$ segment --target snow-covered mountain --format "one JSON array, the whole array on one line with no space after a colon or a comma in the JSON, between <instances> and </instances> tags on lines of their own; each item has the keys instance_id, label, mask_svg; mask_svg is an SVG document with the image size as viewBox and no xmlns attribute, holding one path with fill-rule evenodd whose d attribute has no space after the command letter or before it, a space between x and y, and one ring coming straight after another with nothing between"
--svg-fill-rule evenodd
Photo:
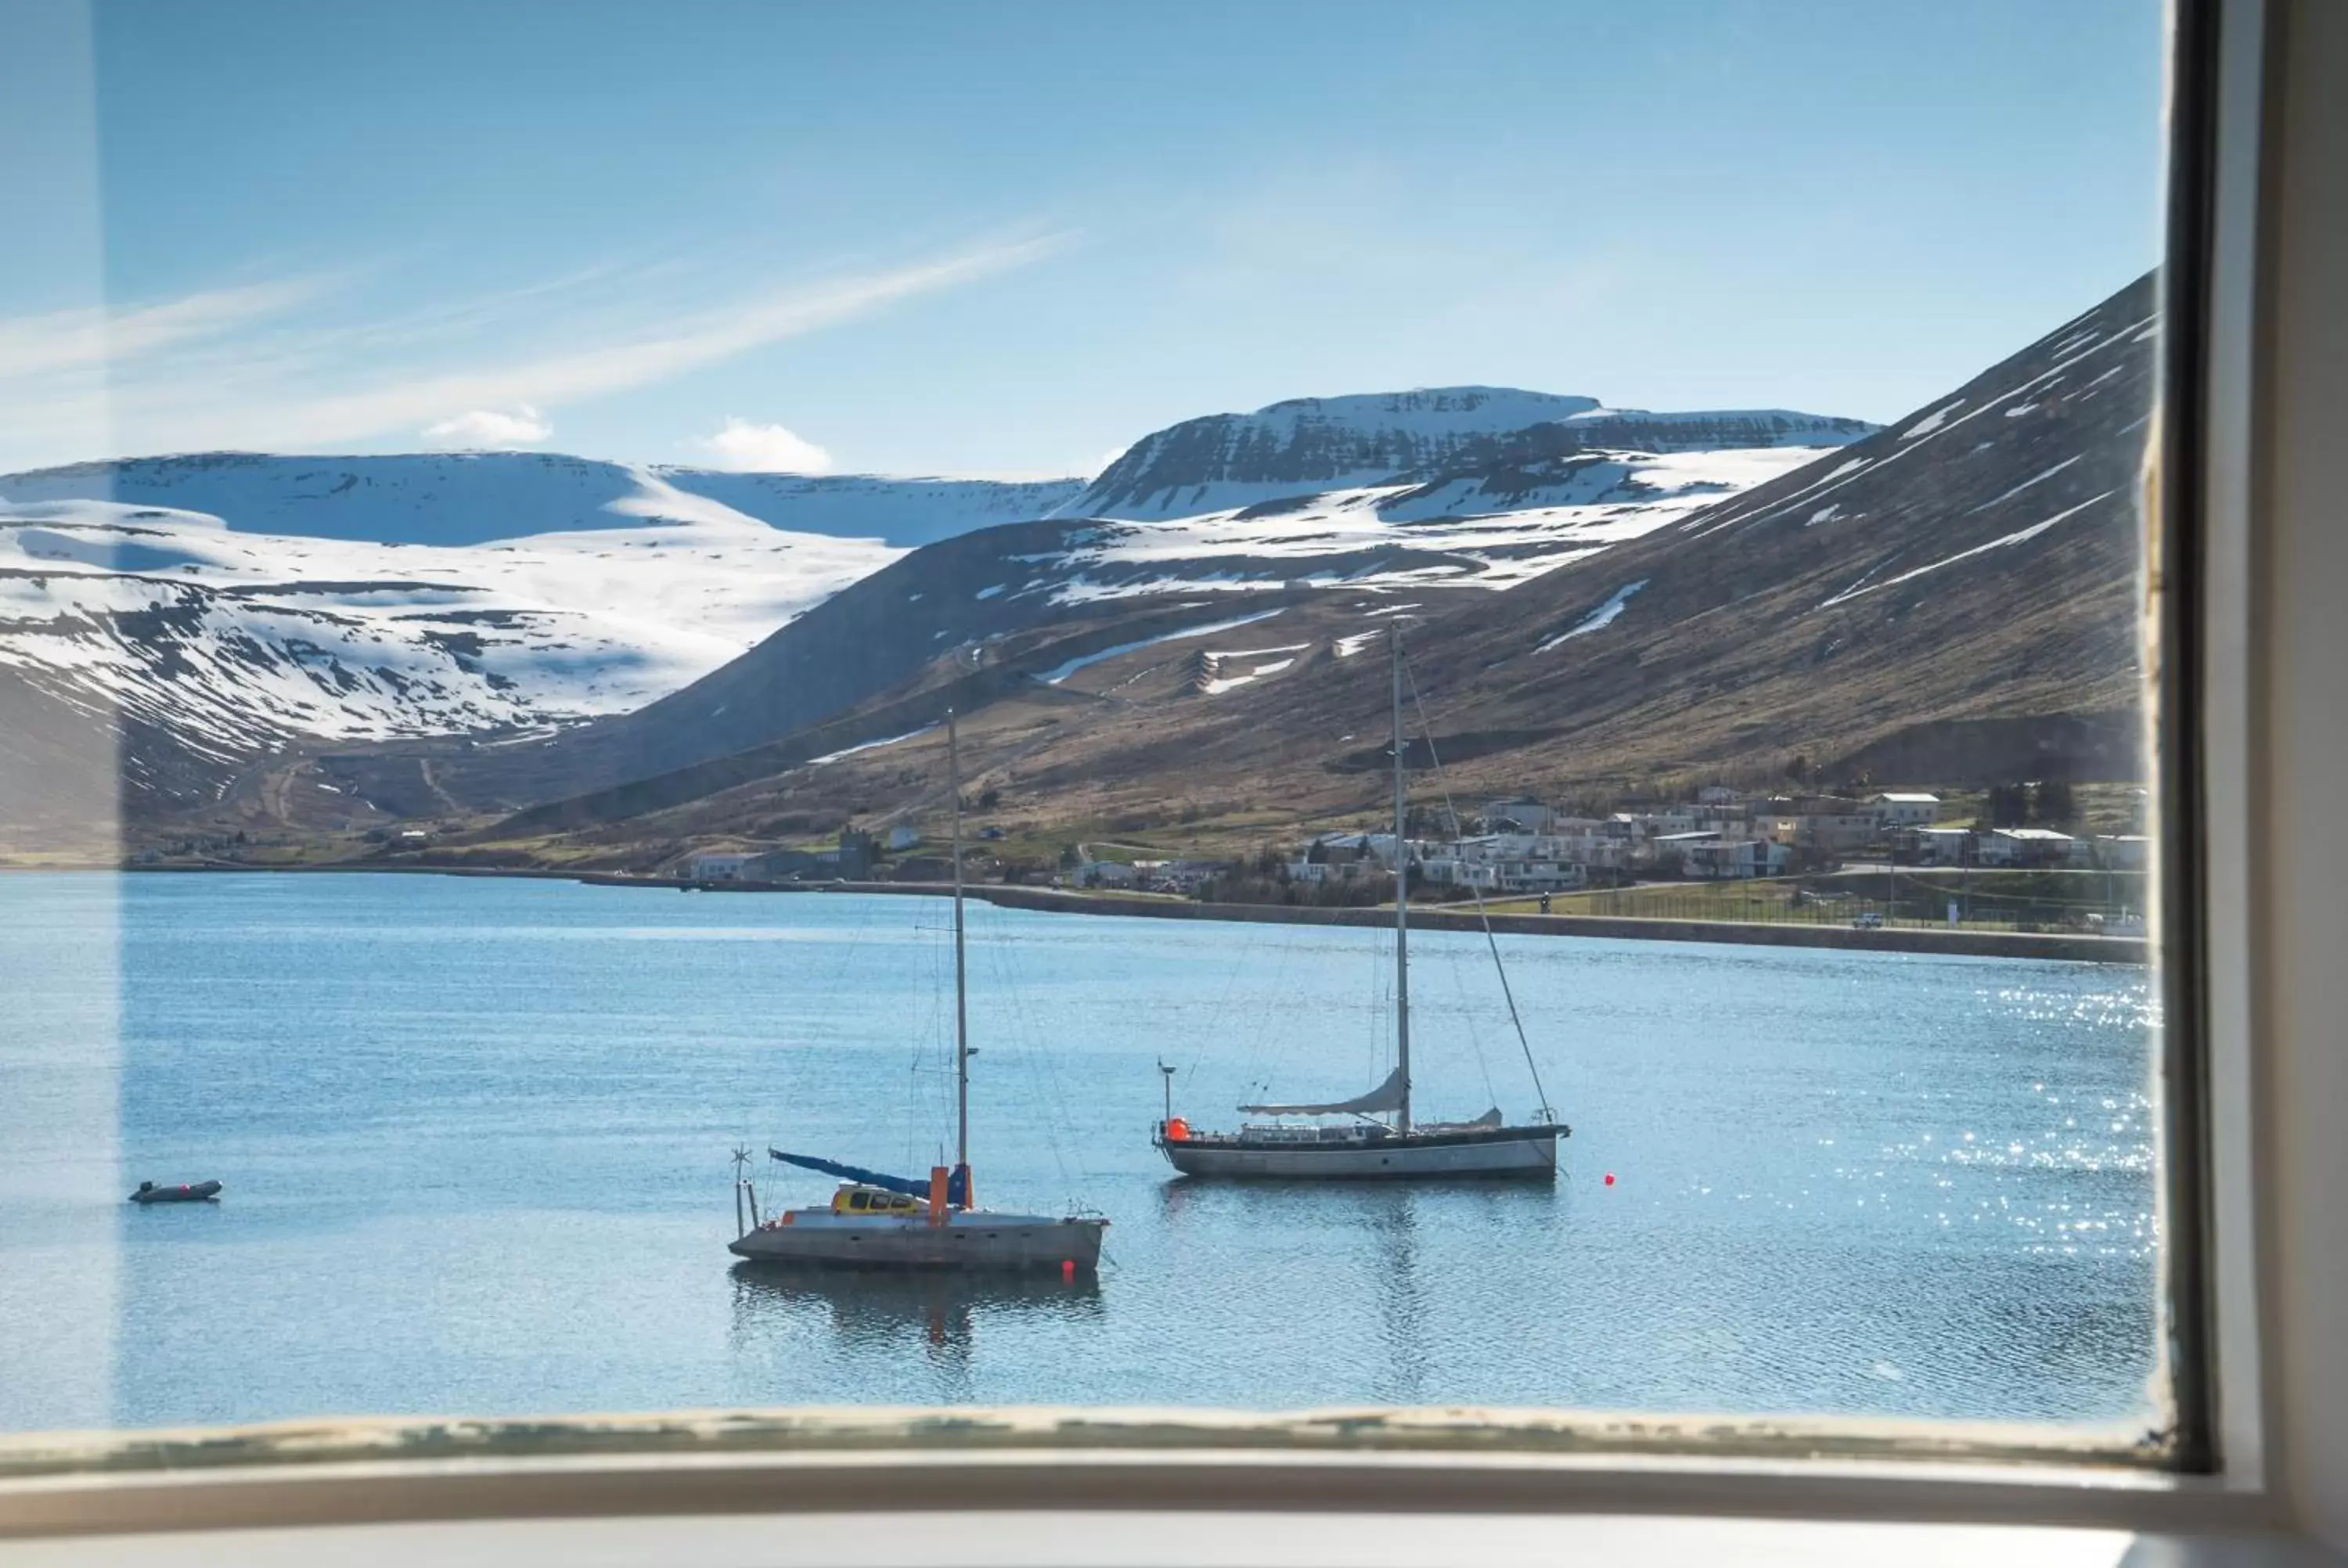
<instances>
[{"instance_id":1,"label":"snow-covered mountain","mask_svg":"<svg viewBox=\"0 0 2348 1568\"><path fill-rule=\"evenodd\" d=\"M1426 473L1425 478L1324 490L1155 522L1071 517L989 528L927 545L834 596L733 662L649 706L536 743L438 761L434 789L474 805L516 805L614 784L748 751L903 688L932 681L945 663L1036 675L1109 646L1317 599L1509 589L1592 554L1657 531L1711 505L1807 465L1832 447L1785 446L1663 454L1576 449L1570 457ZM375 801L424 810L409 768L362 766L337 771L339 784Z\"/></svg>"},{"instance_id":2,"label":"snow-covered mountain","mask_svg":"<svg viewBox=\"0 0 2348 1568\"><path fill-rule=\"evenodd\" d=\"M1075 477L1015 480L957 477L903 477L860 475L817 477L661 467L652 473L679 491L715 500L780 529L877 539L892 546L917 546L979 528L1055 515L1082 495L1086 482Z\"/></svg>"},{"instance_id":3,"label":"snow-covered mountain","mask_svg":"<svg viewBox=\"0 0 2348 1568\"><path fill-rule=\"evenodd\" d=\"M1864 422L1776 410L1656 414L1604 408L1596 398L1467 385L1364 396L1287 400L1248 414L1214 415L1180 423L1137 442L1058 515L1156 520L1242 508L1315 492L1377 487L1407 477L1464 472L1524 456L1611 450L1658 453L1709 449L1835 446L1860 438L1875 428Z\"/></svg>"},{"instance_id":4,"label":"snow-covered mountain","mask_svg":"<svg viewBox=\"0 0 2348 1568\"><path fill-rule=\"evenodd\" d=\"M699 753L863 700L946 649L1076 618L1154 613L1169 597L1413 586L1507 588L1776 477L1869 426L1789 413L1643 415L1574 397L1502 389L1455 388L1282 404L1257 414L1191 421L1145 438L1097 481L810 477L633 466L555 455L505 453L317 457L227 453L121 460L0 477L0 675L54 727L92 719L124 728L126 756L162 745L195 765L159 770L182 781L299 741L376 741L551 726L649 708L693 713L709 733L653 749ZM721 725L697 696L664 704L854 583L870 590L785 646Z\"/></svg>"},{"instance_id":5,"label":"snow-covered mountain","mask_svg":"<svg viewBox=\"0 0 2348 1568\"><path fill-rule=\"evenodd\" d=\"M1684 452L1591 451L1534 476L1517 469L1434 473L1423 481L1338 487L1157 521L1100 520L1071 533L1058 553L1009 559L994 591L1014 599L1040 594L1059 604L1151 593L1233 593L1295 586L1508 588L1612 544L1635 538L1688 513L1798 467L1818 456L1819 447L1785 446Z\"/></svg>"},{"instance_id":6,"label":"snow-covered mountain","mask_svg":"<svg viewBox=\"0 0 2348 1568\"><path fill-rule=\"evenodd\" d=\"M0 503L0 668L46 690L183 731L195 749L227 759L295 736L353 739L442 733L566 720L636 707L728 661L805 609L903 553L877 542L782 532L701 498L677 507L648 479L633 495L674 520L609 516L604 526L469 546L403 544L242 531L213 514L107 501L31 500ZM431 531L427 514L388 519L385 531ZM549 465L561 484L576 469Z\"/></svg>"},{"instance_id":7,"label":"snow-covered mountain","mask_svg":"<svg viewBox=\"0 0 2348 1568\"><path fill-rule=\"evenodd\" d=\"M1022 481L857 476L823 477L625 465L552 454L486 452L345 456L285 456L242 453L211 453L88 463L0 477L0 497L13 503L94 500L211 515L240 532L396 544L462 546L536 535L635 528L648 523L757 520L777 529L911 546L983 526L1043 517L1074 498L1085 487L1079 478Z\"/></svg>"},{"instance_id":8,"label":"snow-covered mountain","mask_svg":"<svg viewBox=\"0 0 2348 1568\"><path fill-rule=\"evenodd\" d=\"M916 551L811 611L750 654L647 710L463 760L449 787L471 800L531 800L495 835L564 834L561 854L651 870L696 844L754 841L933 811L945 772L933 724L950 708L960 716L962 778L997 795L999 816L1044 837L1107 820L1185 838L1203 821L1231 843L1255 837L1267 809L1355 821L1386 809L1389 673L1370 651L1406 610L1429 745L1465 799L1524 789L1553 799L1651 789L1657 779L1987 785L2018 778L2140 781L2139 495L2159 364L2157 279L2149 276L1848 448L1807 449L1770 479L1672 516L1621 514L1624 538L1592 558L1541 570L1577 542L1522 560L1529 578L1505 592L1429 591L1437 580L1491 586L1512 567L1457 551L1447 579L1427 571L1472 528L1514 528L1540 510L1408 524L1392 515L1467 494L1471 476L1428 475L1418 497L1378 488L1167 523L1064 520L992 530ZM1778 456L1787 450L1543 457L1530 442L1513 469L1545 486L1581 473ZM333 785L437 810L420 785L356 763L326 774ZM1348 526L1375 548L1302 561ZM1491 468L1471 477L1483 505L1521 483ZM921 659L922 637L952 656Z\"/></svg>"},{"instance_id":9,"label":"snow-covered mountain","mask_svg":"<svg viewBox=\"0 0 2348 1568\"><path fill-rule=\"evenodd\" d=\"M734 658L812 604L895 559L910 543L1045 513L1077 494L1083 481L837 478L637 467L556 455L499 453L317 457L217 453L82 464L0 477L0 669L80 708L180 730L197 753L228 760L296 736L351 741L535 725L639 707Z\"/></svg>"}]
</instances>

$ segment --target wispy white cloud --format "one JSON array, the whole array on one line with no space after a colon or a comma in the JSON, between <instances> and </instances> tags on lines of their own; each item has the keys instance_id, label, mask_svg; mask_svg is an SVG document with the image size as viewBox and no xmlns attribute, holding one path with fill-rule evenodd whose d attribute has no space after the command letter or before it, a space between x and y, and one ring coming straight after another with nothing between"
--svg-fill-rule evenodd
<instances>
[{"instance_id":1,"label":"wispy white cloud","mask_svg":"<svg viewBox=\"0 0 2348 1568\"><path fill-rule=\"evenodd\" d=\"M185 343L219 337L310 302L330 286L326 277L307 277L198 292L174 300L124 308L88 307L0 320L0 382L83 371L137 360Z\"/></svg>"},{"instance_id":2,"label":"wispy white cloud","mask_svg":"<svg viewBox=\"0 0 2348 1568\"><path fill-rule=\"evenodd\" d=\"M394 381L285 411L286 441L309 442L355 439L410 425L448 408L530 403L554 405L664 381L777 342L855 319L911 298L967 283L1031 262L1050 252L1056 241L1041 240L969 251L937 261L804 285L681 316L664 329L582 348Z\"/></svg>"},{"instance_id":3,"label":"wispy white cloud","mask_svg":"<svg viewBox=\"0 0 2348 1568\"><path fill-rule=\"evenodd\" d=\"M677 263L620 273L603 268L478 300L367 315L336 299L315 310L326 283L315 278L206 292L130 310L0 318L0 469L86 457L87 431L110 428L123 453L219 448L298 450L425 436L438 444L525 444L567 404L654 384L769 345L1035 263L1062 247L1065 235L980 244L910 264L837 273L729 297Z\"/></svg>"},{"instance_id":4,"label":"wispy white cloud","mask_svg":"<svg viewBox=\"0 0 2348 1568\"><path fill-rule=\"evenodd\" d=\"M465 449L499 448L535 445L544 441L552 434L552 425L534 407L524 403L510 412L489 409L475 409L424 427L421 437L430 445Z\"/></svg>"},{"instance_id":5,"label":"wispy white cloud","mask_svg":"<svg viewBox=\"0 0 2348 1568\"><path fill-rule=\"evenodd\" d=\"M834 463L829 452L778 424L757 424L729 416L716 433L694 444L716 459L721 466L736 470L819 475L830 472Z\"/></svg>"}]
</instances>

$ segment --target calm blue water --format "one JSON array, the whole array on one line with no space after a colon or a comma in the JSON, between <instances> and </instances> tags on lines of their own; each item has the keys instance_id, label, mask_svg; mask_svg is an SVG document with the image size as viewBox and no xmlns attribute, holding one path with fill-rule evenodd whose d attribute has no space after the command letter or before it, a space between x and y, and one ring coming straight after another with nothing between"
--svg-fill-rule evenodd
<instances>
[{"instance_id":1,"label":"calm blue water","mask_svg":"<svg viewBox=\"0 0 2348 1568\"><path fill-rule=\"evenodd\" d=\"M1290 1096L1354 1093L1384 1071L1390 1012L1386 949L1376 932L1056 916L972 907L974 1157L981 1201L1005 1207L1096 1206L1115 1221L1097 1289L760 1279L731 1267L730 1148L775 1143L920 1172L951 1137L951 963L942 901L827 895L724 896L432 876L20 875L0 877L0 1427L143 1425L365 1411L509 1412L808 1402L1065 1401L1278 1407L1375 1401L2115 1419L2148 1409L2155 1284L2147 976L2114 967L1701 945L1502 938L1550 1096L1576 1129L1558 1186L1288 1189L1181 1184L1147 1143L1172 1062L1177 1108L1209 1124L1263 1084ZM1421 1114L1526 1113L1536 1102L1478 937L1425 934L1413 976ZM139 1210L120 1201L135 1180L224 1179L221 1205ZM819 1201L828 1181L772 1174L766 1203Z\"/></svg>"}]
</instances>

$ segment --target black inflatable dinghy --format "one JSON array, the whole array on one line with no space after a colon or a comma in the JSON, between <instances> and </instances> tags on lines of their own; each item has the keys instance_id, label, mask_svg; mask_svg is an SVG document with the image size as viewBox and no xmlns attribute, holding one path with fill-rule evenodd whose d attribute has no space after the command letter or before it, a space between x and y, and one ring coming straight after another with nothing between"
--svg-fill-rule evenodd
<instances>
[{"instance_id":1,"label":"black inflatable dinghy","mask_svg":"<svg viewBox=\"0 0 2348 1568\"><path fill-rule=\"evenodd\" d=\"M208 1180L191 1184L159 1185L151 1182L141 1182L137 1191L130 1195L129 1201L141 1204L208 1201L215 1200L221 1190L221 1183L216 1180Z\"/></svg>"}]
</instances>

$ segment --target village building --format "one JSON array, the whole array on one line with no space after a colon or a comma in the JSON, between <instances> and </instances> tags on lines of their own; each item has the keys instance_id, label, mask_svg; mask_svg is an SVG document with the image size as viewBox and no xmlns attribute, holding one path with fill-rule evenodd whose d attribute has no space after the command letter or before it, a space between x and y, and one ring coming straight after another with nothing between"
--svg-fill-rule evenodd
<instances>
[{"instance_id":1,"label":"village building","mask_svg":"<svg viewBox=\"0 0 2348 1568\"><path fill-rule=\"evenodd\" d=\"M1774 819L1780 825L1791 823L1790 843L1796 847L1829 856L1863 850L1875 841L1879 830L1876 814L1858 801L1828 795L1797 800L1791 816ZM1786 842L1788 835L1778 830L1769 835Z\"/></svg>"},{"instance_id":2,"label":"village building","mask_svg":"<svg viewBox=\"0 0 2348 1568\"><path fill-rule=\"evenodd\" d=\"M1886 792L1874 795L1869 803L1870 813L1880 827L1925 827L1937 822L1941 804L1939 796L1927 793Z\"/></svg>"},{"instance_id":3,"label":"village building","mask_svg":"<svg viewBox=\"0 0 2348 1568\"><path fill-rule=\"evenodd\" d=\"M736 880L764 882L818 880L864 880L870 876L874 857L872 835L860 829L843 829L835 847L820 849L777 848L748 857L736 874Z\"/></svg>"},{"instance_id":4,"label":"village building","mask_svg":"<svg viewBox=\"0 0 2348 1568\"><path fill-rule=\"evenodd\" d=\"M1977 838L1977 857L1980 864L1990 866L2022 868L2062 866L2085 864L2092 847L2089 843L2054 830L2032 827L1997 828Z\"/></svg>"},{"instance_id":5,"label":"village building","mask_svg":"<svg viewBox=\"0 0 2348 1568\"><path fill-rule=\"evenodd\" d=\"M1513 824L1517 830L1537 834L1548 832L1557 821L1557 814L1551 806L1533 797L1520 795L1485 803L1483 814L1488 831L1501 831L1504 824Z\"/></svg>"},{"instance_id":6,"label":"village building","mask_svg":"<svg viewBox=\"0 0 2348 1568\"><path fill-rule=\"evenodd\" d=\"M1976 857L1973 844L1974 835L1971 829L1926 825L1902 836L1902 845L1920 865L1961 866L1972 863Z\"/></svg>"},{"instance_id":7,"label":"village building","mask_svg":"<svg viewBox=\"0 0 2348 1568\"><path fill-rule=\"evenodd\" d=\"M1789 866L1792 852L1787 845L1764 837L1726 838L1716 834L1693 836L1680 845L1683 875L1703 880L1742 879L1783 875Z\"/></svg>"}]
</instances>

